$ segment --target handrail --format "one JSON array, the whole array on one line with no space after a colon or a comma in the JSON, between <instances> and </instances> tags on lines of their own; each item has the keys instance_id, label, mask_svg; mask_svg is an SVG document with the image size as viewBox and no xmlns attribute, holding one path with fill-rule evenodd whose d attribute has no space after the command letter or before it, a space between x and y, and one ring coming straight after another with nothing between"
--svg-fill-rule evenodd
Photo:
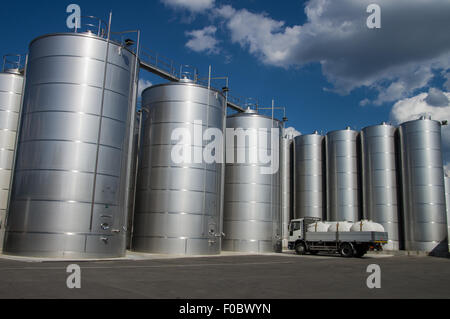
<instances>
[{"instance_id":1,"label":"handrail","mask_svg":"<svg viewBox=\"0 0 450 319\"><path fill-rule=\"evenodd\" d=\"M140 54L141 60L147 64L162 70L167 73L179 79L181 75L178 71L179 69L178 64L172 60L156 52L142 46Z\"/></svg>"},{"instance_id":2,"label":"handrail","mask_svg":"<svg viewBox=\"0 0 450 319\"><path fill-rule=\"evenodd\" d=\"M20 54L7 54L3 56L3 59L2 72L5 72L5 70L16 70L20 71L24 66L22 62L22 55Z\"/></svg>"},{"instance_id":3,"label":"handrail","mask_svg":"<svg viewBox=\"0 0 450 319\"><path fill-rule=\"evenodd\" d=\"M128 36L135 33L137 37L138 35L139 37L139 31L137 30L127 30L125 31L115 32L111 32L110 35L110 40L119 44L136 54L138 53L138 44L139 40L137 39L132 39Z\"/></svg>"},{"instance_id":4,"label":"handrail","mask_svg":"<svg viewBox=\"0 0 450 319\"><path fill-rule=\"evenodd\" d=\"M77 33L82 32L86 32L95 34L99 37L105 38L107 36L108 32L108 24L103 20L97 17L93 16L81 16L81 26L78 28L76 24L75 27L74 32ZM82 23L86 18L89 21L86 23Z\"/></svg>"}]
</instances>

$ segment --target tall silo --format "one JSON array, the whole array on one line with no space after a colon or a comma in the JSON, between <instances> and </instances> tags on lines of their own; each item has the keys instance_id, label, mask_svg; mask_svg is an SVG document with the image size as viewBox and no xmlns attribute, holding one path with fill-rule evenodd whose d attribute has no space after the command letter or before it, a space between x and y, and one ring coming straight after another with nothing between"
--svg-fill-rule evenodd
<instances>
[{"instance_id":1,"label":"tall silo","mask_svg":"<svg viewBox=\"0 0 450 319\"><path fill-rule=\"evenodd\" d=\"M0 253L3 249L3 241L5 232L6 214L7 209L11 182L14 157L16 146L17 133L22 105L22 98L24 78L20 71L20 64L16 67L9 69L4 66L3 70L0 74Z\"/></svg>"},{"instance_id":2,"label":"tall silo","mask_svg":"<svg viewBox=\"0 0 450 319\"><path fill-rule=\"evenodd\" d=\"M359 158L358 160L359 147L358 143L359 133L348 128L345 130L334 131L327 134L326 139L326 155L327 195L327 219L330 221L357 221L361 218L360 196L359 189L360 179Z\"/></svg>"},{"instance_id":3,"label":"tall silo","mask_svg":"<svg viewBox=\"0 0 450 319\"><path fill-rule=\"evenodd\" d=\"M295 138L295 164L294 168L295 174L295 218L312 217L316 217L326 219L325 176L325 166L324 137L316 132L313 134L302 135Z\"/></svg>"},{"instance_id":4,"label":"tall silo","mask_svg":"<svg viewBox=\"0 0 450 319\"><path fill-rule=\"evenodd\" d=\"M292 163L293 147L293 139L288 136L284 135L281 140L281 147L280 151L281 157L280 167L281 179L281 209L282 229L283 247L287 247L289 236L289 225L290 221L293 216L293 206L292 202L293 192Z\"/></svg>"},{"instance_id":5,"label":"tall silo","mask_svg":"<svg viewBox=\"0 0 450 319\"><path fill-rule=\"evenodd\" d=\"M447 223L447 237L449 246L448 247L450 252L450 177L446 176L445 177L445 193L446 203Z\"/></svg>"},{"instance_id":6,"label":"tall silo","mask_svg":"<svg viewBox=\"0 0 450 319\"><path fill-rule=\"evenodd\" d=\"M142 156L139 167L132 243L134 250L141 252L188 255L210 255L219 254L221 249L221 216L222 174L224 146L219 140L219 136L214 136L218 147L212 152L205 147L211 142L202 139L208 130L215 130L218 135L222 135L226 110L225 99L222 93L187 80L177 83L171 83L150 87L143 92L142 103L144 112L149 112L144 117L143 125L144 133L142 141ZM205 153L215 153L216 159L213 161L204 157Z\"/></svg>"},{"instance_id":7,"label":"tall silo","mask_svg":"<svg viewBox=\"0 0 450 319\"><path fill-rule=\"evenodd\" d=\"M444 177L441 143L441 123L428 117L421 117L420 119L404 123L399 128L401 151L402 176L403 207L405 242L405 250L422 251L437 253L448 249L446 239L447 234Z\"/></svg>"},{"instance_id":8,"label":"tall silo","mask_svg":"<svg viewBox=\"0 0 450 319\"><path fill-rule=\"evenodd\" d=\"M280 195L281 197L279 164L280 156L280 139L282 124L278 121L259 114L255 111L249 109L245 112L230 116L227 120L227 139L226 143L227 161L225 177L224 222L225 237L223 241L223 250L229 251L250 252L258 253L280 251L282 243L281 214ZM260 154L271 155L270 162L262 158Z\"/></svg>"},{"instance_id":9,"label":"tall silo","mask_svg":"<svg viewBox=\"0 0 450 319\"><path fill-rule=\"evenodd\" d=\"M387 250L399 250L400 246L400 212L398 202L398 179L396 159L396 143L395 138L396 128L383 122L381 125L377 125L364 128L361 132L362 156L362 173L363 205L363 214L364 218L382 224L389 235L389 243L383 248Z\"/></svg>"},{"instance_id":10,"label":"tall silo","mask_svg":"<svg viewBox=\"0 0 450 319\"><path fill-rule=\"evenodd\" d=\"M129 148L134 126L138 71L138 61L134 52L126 46L90 32L82 33L63 33L44 35L33 40L30 45L20 134L5 240L5 250L7 254L46 257L95 258L119 257L125 255L128 192L127 182L130 172Z\"/></svg>"}]
</instances>

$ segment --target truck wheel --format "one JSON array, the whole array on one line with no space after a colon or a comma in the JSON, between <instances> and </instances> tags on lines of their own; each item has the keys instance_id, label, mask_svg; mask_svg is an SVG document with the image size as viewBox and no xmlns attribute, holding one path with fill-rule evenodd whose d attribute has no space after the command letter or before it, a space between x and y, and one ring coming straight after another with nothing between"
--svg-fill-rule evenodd
<instances>
[{"instance_id":1,"label":"truck wheel","mask_svg":"<svg viewBox=\"0 0 450 319\"><path fill-rule=\"evenodd\" d=\"M297 255L305 255L306 253L306 248L304 244L305 243L300 243L295 246L295 251Z\"/></svg>"},{"instance_id":2,"label":"truck wheel","mask_svg":"<svg viewBox=\"0 0 450 319\"><path fill-rule=\"evenodd\" d=\"M343 243L341 246L339 251L341 256L346 258L350 258L354 256L354 251L352 245L348 243Z\"/></svg>"}]
</instances>

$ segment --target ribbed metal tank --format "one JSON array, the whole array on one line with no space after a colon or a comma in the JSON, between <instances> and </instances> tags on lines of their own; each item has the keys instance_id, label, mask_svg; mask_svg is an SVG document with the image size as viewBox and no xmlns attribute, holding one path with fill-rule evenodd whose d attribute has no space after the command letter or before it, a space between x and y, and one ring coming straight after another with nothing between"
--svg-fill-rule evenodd
<instances>
[{"instance_id":1,"label":"ribbed metal tank","mask_svg":"<svg viewBox=\"0 0 450 319\"><path fill-rule=\"evenodd\" d=\"M313 134L303 135L295 137L295 170L295 218L312 217L316 217L326 219L325 187L324 183L325 173L324 175L325 166L324 137L316 132Z\"/></svg>"},{"instance_id":2,"label":"ribbed metal tank","mask_svg":"<svg viewBox=\"0 0 450 319\"><path fill-rule=\"evenodd\" d=\"M0 74L0 253L3 249L3 242L5 229L6 215L6 211L8 203L12 174L14 156L16 148L16 137L18 128L21 109L21 105L23 86L24 81L23 77L18 70L8 70Z\"/></svg>"},{"instance_id":3,"label":"ribbed metal tank","mask_svg":"<svg viewBox=\"0 0 450 319\"><path fill-rule=\"evenodd\" d=\"M21 127L5 241L5 250L7 254L46 257L95 258L119 257L125 255L128 192L127 182L130 171L129 145L134 126L136 88L138 75L135 54L118 44L87 33L48 34L33 40L30 45Z\"/></svg>"},{"instance_id":4,"label":"ribbed metal tank","mask_svg":"<svg viewBox=\"0 0 450 319\"><path fill-rule=\"evenodd\" d=\"M399 250L400 246L400 212L398 202L398 180L396 158L396 143L395 139L396 127L384 123L384 124L367 127L361 131L362 169L363 209L363 214L364 218L380 224L384 226L385 230L389 235L389 243L383 248L386 250Z\"/></svg>"},{"instance_id":5,"label":"ribbed metal tank","mask_svg":"<svg viewBox=\"0 0 450 319\"><path fill-rule=\"evenodd\" d=\"M361 216L360 197L359 190L360 176L358 160L359 147L358 144L358 137L359 133L348 128L345 130L334 131L327 134L326 139L326 155L327 195L327 219L330 221L351 221L355 222L359 220Z\"/></svg>"},{"instance_id":6,"label":"ribbed metal tank","mask_svg":"<svg viewBox=\"0 0 450 319\"><path fill-rule=\"evenodd\" d=\"M449 246L448 247L450 252L450 177L446 176L445 177L445 191L446 203L447 223L447 237Z\"/></svg>"},{"instance_id":7,"label":"ribbed metal tank","mask_svg":"<svg viewBox=\"0 0 450 319\"><path fill-rule=\"evenodd\" d=\"M249 136L245 145L242 139L236 138L233 146L228 137L226 142L227 154L227 161L225 177L224 226L225 237L223 241L223 250L229 251L252 252L258 253L280 251L282 247L281 237L282 233L281 224L281 204L280 169L274 170L275 174L268 174L262 169L270 166L261 162L258 153L271 154L279 161L280 157L279 149L282 124L277 120L258 114L254 111L248 109L246 112L227 117L227 130L242 129L241 133L247 133L251 137L253 131L255 135L259 135L258 142ZM272 149L271 136L256 133L261 129L270 134L272 127L278 132L278 137L274 142L274 148ZM246 160L240 162L237 156L239 152L247 155ZM230 156L234 152L235 158L230 161ZM250 140L254 140L255 145L250 144ZM251 160L252 156L255 160Z\"/></svg>"},{"instance_id":8,"label":"ribbed metal tank","mask_svg":"<svg viewBox=\"0 0 450 319\"><path fill-rule=\"evenodd\" d=\"M292 201L293 194L292 171L293 140L287 136L283 136L281 140L281 160L280 164L281 182L282 195L281 196L281 205L282 229L283 247L287 247L289 236L289 223L292 217L293 208Z\"/></svg>"},{"instance_id":9,"label":"ribbed metal tank","mask_svg":"<svg viewBox=\"0 0 450 319\"><path fill-rule=\"evenodd\" d=\"M206 129L217 129L223 132L226 108L224 96L220 93L190 82L182 82L153 86L143 92L142 103L144 111L148 112L143 121L144 131L142 143L142 156L139 168L134 221L133 249L141 252L188 255L210 255L219 254L221 249L221 215L222 175L223 159L211 164L203 161L202 153L209 141L202 141L202 137ZM190 160L182 163L172 157L172 153L183 153L173 150L178 140L172 140L172 135L176 129L182 129L191 134L191 139L180 140L191 152ZM224 146L222 142L222 149L215 150L224 154ZM195 153L200 154L199 159Z\"/></svg>"},{"instance_id":10,"label":"ribbed metal tank","mask_svg":"<svg viewBox=\"0 0 450 319\"><path fill-rule=\"evenodd\" d=\"M422 116L421 119L404 123L400 126L399 130L401 149L402 175L403 208L405 240L405 250L435 252L448 250L446 239L447 233L444 177L441 142L441 123Z\"/></svg>"}]
</instances>

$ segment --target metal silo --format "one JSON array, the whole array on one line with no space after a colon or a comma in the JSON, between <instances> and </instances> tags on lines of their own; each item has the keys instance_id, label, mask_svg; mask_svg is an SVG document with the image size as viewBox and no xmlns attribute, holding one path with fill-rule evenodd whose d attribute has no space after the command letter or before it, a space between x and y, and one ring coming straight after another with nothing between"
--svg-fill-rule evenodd
<instances>
[{"instance_id":1,"label":"metal silo","mask_svg":"<svg viewBox=\"0 0 450 319\"><path fill-rule=\"evenodd\" d=\"M11 182L14 157L16 148L16 141L19 122L22 105L22 98L24 78L20 71L20 62L16 65L9 69L4 58L4 63L3 70L0 74L0 252L2 251L5 228L6 216Z\"/></svg>"},{"instance_id":2,"label":"metal silo","mask_svg":"<svg viewBox=\"0 0 450 319\"><path fill-rule=\"evenodd\" d=\"M447 223L447 237L449 245L449 252L450 250L450 177L446 176L445 177L445 193L446 203Z\"/></svg>"},{"instance_id":3,"label":"metal silo","mask_svg":"<svg viewBox=\"0 0 450 319\"><path fill-rule=\"evenodd\" d=\"M316 132L314 134L302 135L295 138L295 169L295 218L312 217L316 217L326 219L325 188L324 174L325 166L324 137Z\"/></svg>"},{"instance_id":4,"label":"metal silo","mask_svg":"<svg viewBox=\"0 0 450 319\"><path fill-rule=\"evenodd\" d=\"M406 250L434 252L446 251L448 249L446 239L447 234L444 177L441 143L441 123L422 116L419 120L403 123L399 129L401 149L402 177L403 207L405 242Z\"/></svg>"},{"instance_id":5,"label":"metal silo","mask_svg":"<svg viewBox=\"0 0 450 319\"><path fill-rule=\"evenodd\" d=\"M326 154L327 196L327 216L329 221L359 221L361 214L359 189L360 177L358 159L358 137L359 133L348 128L346 130L334 131L327 134L326 139Z\"/></svg>"},{"instance_id":6,"label":"metal silo","mask_svg":"<svg viewBox=\"0 0 450 319\"><path fill-rule=\"evenodd\" d=\"M224 145L218 145L216 151L217 161L212 162L203 157L203 151L207 151L206 145L210 142L201 139L208 129L214 129L222 134L226 109L224 94L186 80L179 83L172 83L150 87L143 92L142 103L145 112L143 124L144 133L142 141L142 157L139 165L135 215L134 220L133 249L141 252L192 255L208 255L219 254L221 249L221 232L222 174ZM184 160L175 156L187 156ZM184 147L180 151L175 147Z\"/></svg>"},{"instance_id":7,"label":"metal silo","mask_svg":"<svg viewBox=\"0 0 450 319\"><path fill-rule=\"evenodd\" d=\"M5 250L8 254L43 257L100 258L119 257L125 254L128 199L128 185L130 170L130 143L134 128L138 70L138 61L135 54L127 47L102 36L105 32L98 31L98 35L91 33L64 33L41 36L30 43L21 127L5 240Z\"/></svg>"},{"instance_id":8,"label":"metal silo","mask_svg":"<svg viewBox=\"0 0 450 319\"><path fill-rule=\"evenodd\" d=\"M228 117L227 122L227 139L226 143L227 161L225 177L224 224L225 237L223 241L223 250L247 252L272 252L281 250L281 210L280 195L281 197L279 164L280 154L279 147L282 124L278 121L258 114L250 109L245 112ZM264 164L260 157L261 153L273 156L270 164ZM272 139L270 135L272 128L278 133ZM266 170L271 163L273 170Z\"/></svg>"},{"instance_id":9,"label":"metal silo","mask_svg":"<svg viewBox=\"0 0 450 319\"><path fill-rule=\"evenodd\" d=\"M382 224L389 235L389 243L383 248L387 250L399 250L400 246L400 235L398 195L398 190L395 137L396 127L384 123L382 124L364 128L361 132L362 156L362 173L363 205L363 214L364 218Z\"/></svg>"},{"instance_id":10,"label":"metal silo","mask_svg":"<svg viewBox=\"0 0 450 319\"><path fill-rule=\"evenodd\" d=\"M281 207L282 229L283 247L287 247L287 243L289 238L289 223L293 215L292 211L293 213L292 196L293 198L292 170L293 140L287 136L283 136L281 140L281 148L280 152L281 156L280 168L281 178L281 187L282 191L281 198Z\"/></svg>"}]
</instances>

